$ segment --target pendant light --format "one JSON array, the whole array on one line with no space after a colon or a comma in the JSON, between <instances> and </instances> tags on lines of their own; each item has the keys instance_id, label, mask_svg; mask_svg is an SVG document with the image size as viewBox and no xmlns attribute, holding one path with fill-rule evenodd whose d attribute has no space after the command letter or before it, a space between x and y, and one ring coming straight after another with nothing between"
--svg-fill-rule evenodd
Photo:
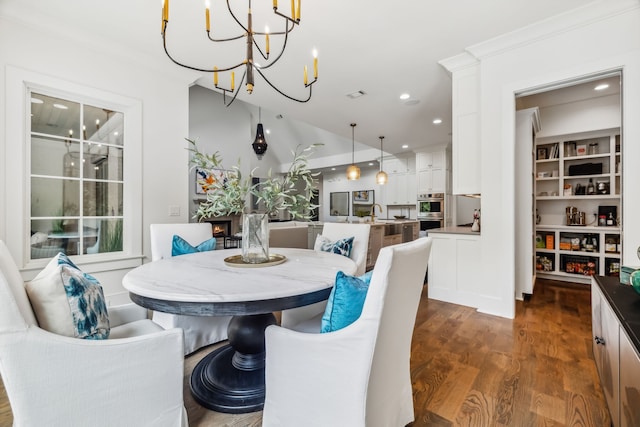
<instances>
[{"instance_id":1,"label":"pendant light","mask_svg":"<svg viewBox=\"0 0 640 427\"><path fill-rule=\"evenodd\" d=\"M268 146L264 135L263 126L261 122L261 109L259 106L259 121L257 126L256 137L252 145L253 149L257 156L260 161L263 155L266 151Z\"/></svg>"},{"instance_id":2,"label":"pendant light","mask_svg":"<svg viewBox=\"0 0 640 427\"><path fill-rule=\"evenodd\" d=\"M347 169L346 174L348 180L358 180L360 177L360 168L355 165L354 158L355 143L354 134L354 129L356 125L355 123L351 123L352 131L352 163Z\"/></svg>"},{"instance_id":3,"label":"pendant light","mask_svg":"<svg viewBox=\"0 0 640 427\"><path fill-rule=\"evenodd\" d=\"M383 153L382 148L384 136L379 136L380 142L380 170L376 175L376 183L380 185L383 185L387 183L388 177L387 173L383 171L382 167L383 159Z\"/></svg>"}]
</instances>

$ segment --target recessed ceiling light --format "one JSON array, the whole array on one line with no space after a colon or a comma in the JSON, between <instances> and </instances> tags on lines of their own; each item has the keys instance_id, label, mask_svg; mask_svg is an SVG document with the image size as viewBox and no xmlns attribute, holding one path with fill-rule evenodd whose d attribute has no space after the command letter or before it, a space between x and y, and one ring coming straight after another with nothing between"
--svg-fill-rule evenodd
<instances>
[{"instance_id":1,"label":"recessed ceiling light","mask_svg":"<svg viewBox=\"0 0 640 427\"><path fill-rule=\"evenodd\" d=\"M440 124L442 123L442 119L438 118L437 118L433 120L433 124Z\"/></svg>"},{"instance_id":2,"label":"recessed ceiling light","mask_svg":"<svg viewBox=\"0 0 640 427\"><path fill-rule=\"evenodd\" d=\"M69 108L67 106L62 104L56 104L58 103L54 104L53 103L53 107L60 109L61 109L65 110Z\"/></svg>"},{"instance_id":3,"label":"recessed ceiling light","mask_svg":"<svg viewBox=\"0 0 640 427\"><path fill-rule=\"evenodd\" d=\"M406 149L410 147L406 144L405 144L401 146L403 147L401 148Z\"/></svg>"},{"instance_id":4,"label":"recessed ceiling light","mask_svg":"<svg viewBox=\"0 0 640 427\"><path fill-rule=\"evenodd\" d=\"M43 104L44 102L43 100L38 98L32 97L31 98L31 103L36 104Z\"/></svg>"},{"instance_id":5,"label":"recessed ceiling light","mask_svg":"<svg viewBox=\"0 0 640 427\"><path fill-rule=\"evenodd\" d=\"M410 94L406 93L404 93L400 95L400 99L403 100L409 99L410 98Z\"/></svg>"},{"instance_id":6,"label":"recessed ceiling light","mask_svg":"<svg viewBox=\"0 0 640 427\"><path fill-rule=\"evenodd\" d=\"M266 134L270 134L270 129L267 129L265 130Z\"/></svg>"},{"instance_id":7,"label":"recessed ceiling light","mask_svg":"<svg viewBox=\"0 0 640 427\"><path fill-rule=\"evenodd\" d=\"M594 90L598 91L606 89L609 87L609 84L605 83L604 84L600 84L595 87Z\"/></svg>"}]
</instances>

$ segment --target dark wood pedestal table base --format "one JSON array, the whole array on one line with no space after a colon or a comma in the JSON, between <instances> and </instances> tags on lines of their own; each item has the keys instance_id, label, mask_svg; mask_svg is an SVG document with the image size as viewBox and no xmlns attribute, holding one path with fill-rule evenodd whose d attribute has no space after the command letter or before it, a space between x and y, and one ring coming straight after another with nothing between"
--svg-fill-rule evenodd
<instances>
[{"instance_id":1,"label":"dark wood pedestal table base","mask_svg":"<svg viewBox=\"0 0 640 427\"><path fill-rule=\"evenodd\" d=\"M265 391L264 375L265 357L264 329L277 322L272 312L308 305L328 298L337 270L353 275L356 267L354 262L343 256L310 250L277 248L270 251L287 256L287 261L281 264L262 268L242 268L226 266L222 259L237 254L237 250L221 250L187 255L155 261L137 268L128 273L122 281L134 303L150 309L176 314L205 316L220 315L234 315L228 327L229 343L203 358L193 370L190 383L192 393L196 401L206 408L225 413L244 413L263 410Z\"/></svg>"}]
</instances>

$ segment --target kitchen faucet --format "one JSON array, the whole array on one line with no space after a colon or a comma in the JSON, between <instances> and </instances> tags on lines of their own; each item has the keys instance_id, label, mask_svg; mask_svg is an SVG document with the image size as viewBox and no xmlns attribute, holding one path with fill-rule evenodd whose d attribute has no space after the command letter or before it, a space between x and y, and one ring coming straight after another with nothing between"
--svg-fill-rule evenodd
<instances>
[{"instance_id":1,"label":"kitchen faucet","mask_svg":"<svg viewBox=\"0 0 640 427\"><path fill-rule=\"evenodd\" d=\"M380 214L381 213L383 212L382 207L380 204L377 203L372 206L370 214L372 223L375 222L375 207L378 206L380 210Z\"/></svg>"}]
</instances>

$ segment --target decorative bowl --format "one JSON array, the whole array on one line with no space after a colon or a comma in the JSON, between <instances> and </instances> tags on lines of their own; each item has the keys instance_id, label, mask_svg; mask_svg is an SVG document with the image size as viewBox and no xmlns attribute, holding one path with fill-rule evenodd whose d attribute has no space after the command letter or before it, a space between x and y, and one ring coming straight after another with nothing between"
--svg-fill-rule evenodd
<instances>
[{"instance_id":1,"label":"decorative bowl","mask_svg":"<svg viewBox=\"0 0 640 427\"><path fill-rule=\"evenodd\" d=\"M397 219L404 219L407 217L404 215L394 215L394 218Z\"/></svg>"},{"instance_id":2,"label":"decorative bowl","mask_svg":"<svg viewBox=\"0 0 640 427\"><path fill-rule=\"evenodd\" d=\"M640 270L635 270L630 276L630 283L631 285L638 294L640 294Z\"/></svg>"}]
</instances>

